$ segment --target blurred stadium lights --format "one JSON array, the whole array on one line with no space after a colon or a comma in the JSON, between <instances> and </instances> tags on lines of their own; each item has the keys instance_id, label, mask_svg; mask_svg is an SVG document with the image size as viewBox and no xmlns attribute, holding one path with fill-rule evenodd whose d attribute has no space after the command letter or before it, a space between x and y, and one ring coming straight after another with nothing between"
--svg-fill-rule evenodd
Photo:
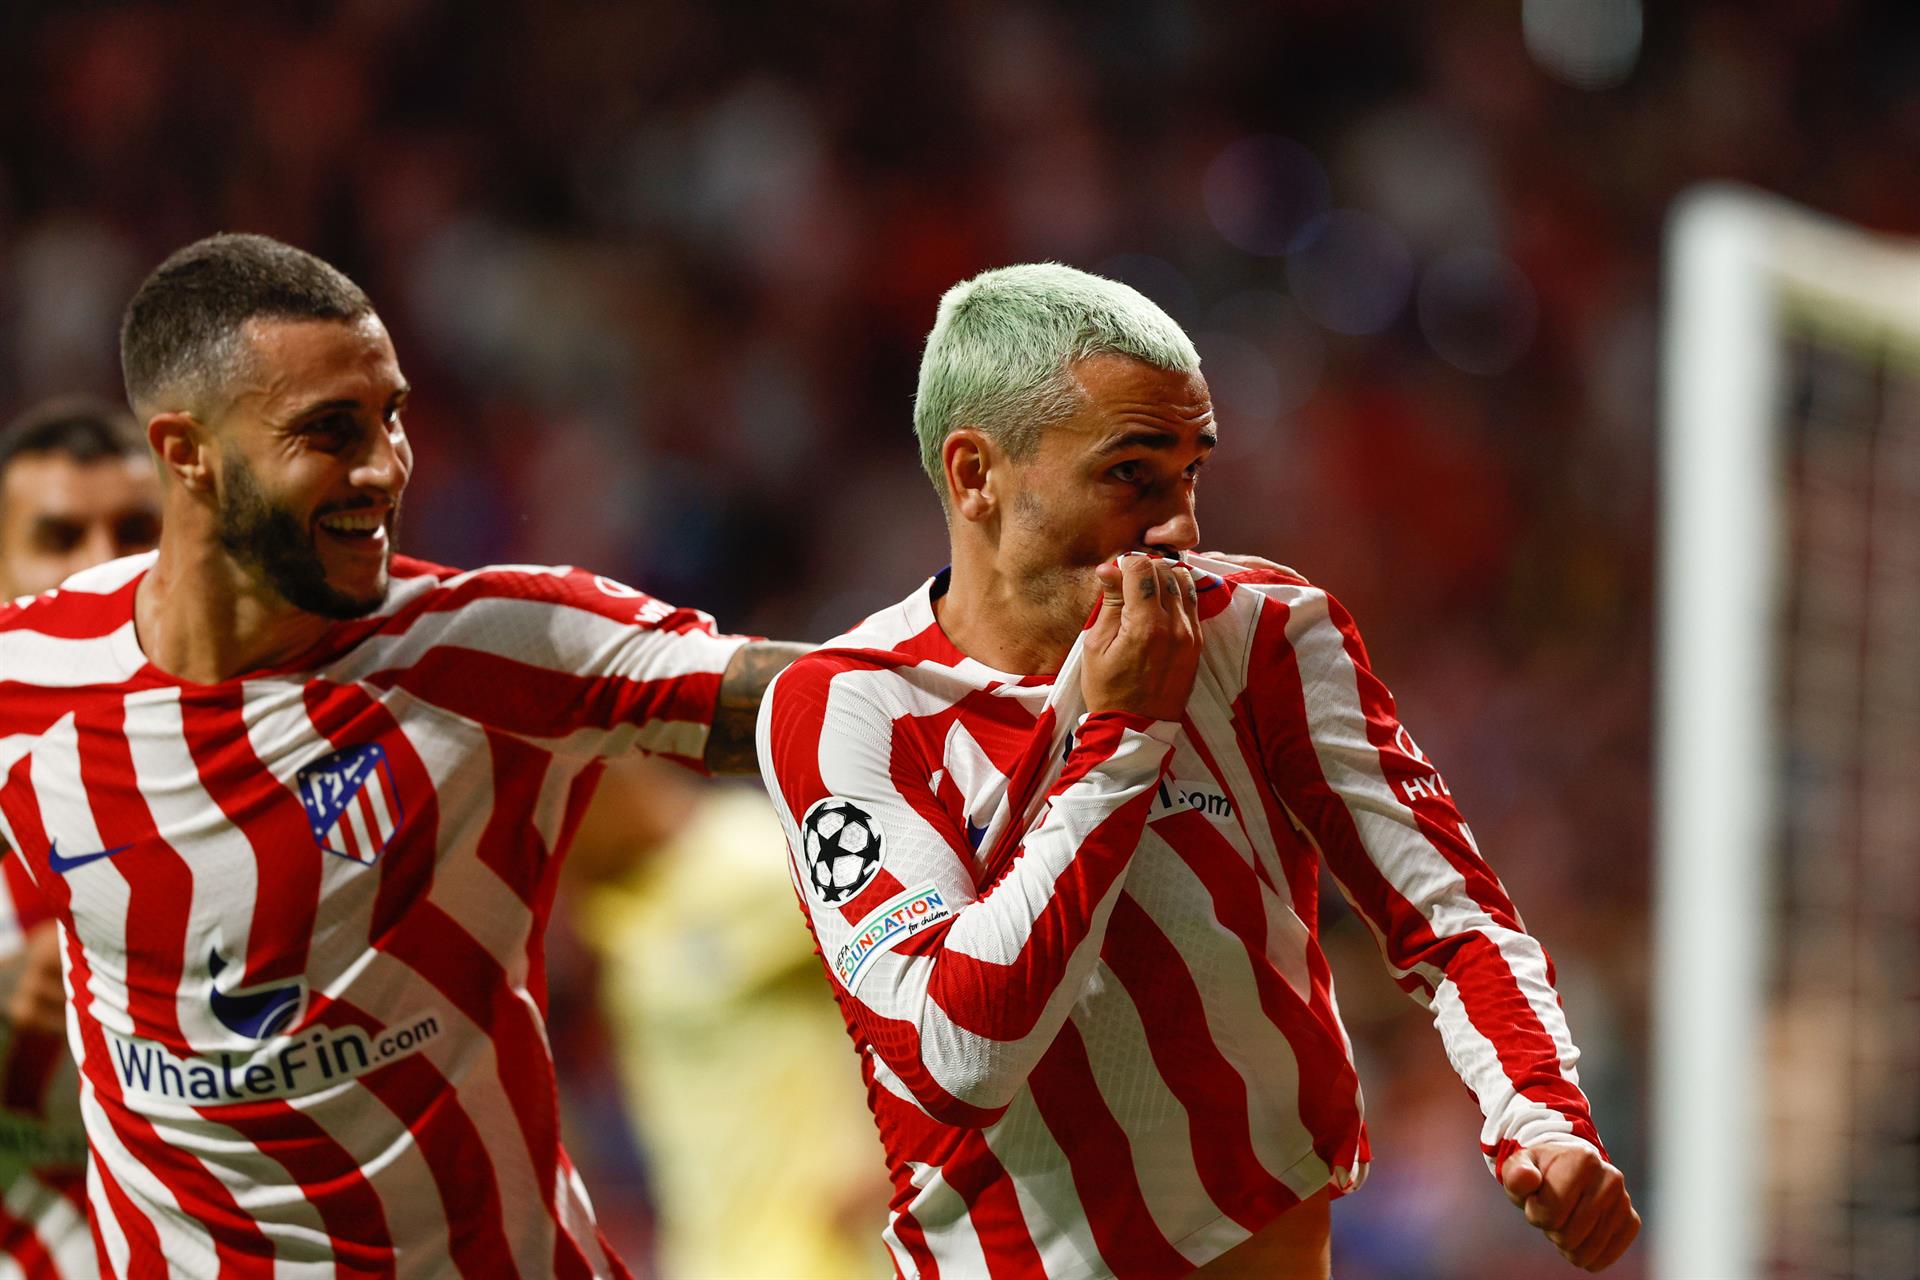
<instances>
[{"instance_id":1,"label":"blurred stadium lights","mask_svg":"<svg viewBox=\"0 0 1920 1280\"><path fill-rule=\"evenodd\" d=\"M1638 63L1643 38L1643 15L1640 0L1523 0L1522 15L1524 42L1535 62L1552 76L1581 89L1605 89L1624 82Z\"/></svg>"},{"instance_id":2,"label":"blurred stadium lights","mask_svg":"<svg viewBox=\"0 0 1920 1280\"><path fill-rule=\"evenodd\" d=\"M1331 184L1325 169L1309 150L1288 138L1266 135L1244 137L1226 146L1207 167L1202 184L1203 203L1215 228L1230 243L1248 253L1265 256L1282 256L1302 248L1331 206Z\"/></svg>"},{"instance_id":3,"label":"blurred stadium lights","mask_svg":"<svg viewBox=\"0 0 1920 1280\"><path fill-rule=\"evenodd\" d=\"M1445 254L1427 266L1420 279L1415 305L1419 328L1429 344L1442 359L1469 374L1492 375L1506 371L1523 355L1533 340L1537 318L1537 302L1530 282L1511 259L1484 249L1464 249Z\"/></svg>"},{"instance_id":4,"label":"blurred stadium lights","mask_svg":"<svg viewBox=\"0 0 1920 1280\"><path fill-rule=\"evenodd\" d=\"M1235 373L1215 359L1214 339L1224 334L1250 344L1263 356L1270 378L1271 407L1260 410L1273 418L1289 414L1305 406L1319 386L1326 368L1327 346L1324 333L1304 316L1292 299L1277 291L1254 289L1237 292L1213 308L1207 316L1206 331L1197 341L1207 363L1208 379L1224 406L1238 415L1243 408L1218 389L1224 381L1230 383ZM1258 405L1257 396L1245 395L1249 409Z\"/></svg>"},{"instance_id":5,"label":"blurred stadium lights","mask_svg":"<svg viewBox=\"0 0 1920 1280\"><path fill-rule=\"evenodd\" d=\"M1403 237L1384 220L1363 212L1341 209L1325 216L1308 245L1287 256L1287 278L1293 294L1306 314L1331 331L1351 335L1375 334L1389 327L1401 314L1412 286L1413 257Z\"/></svg>"},{"instance_id":6,"label":"blurred stadium lights","mask_svg":"<svg viewBox=\"0 0 1920 1280\"><path fill-rule=\"evenodd\" d=\"M1506 216L1495 167L1483 137L1458 113L1425 103L1383 109L1372 114L1341 142L1333 163L1340 173L1348 203L1380 214L1406 237L1417 258L1426 259L1449 249L1472 245L1495 246L1504 239Z\"/></svg>"}]
</instances>

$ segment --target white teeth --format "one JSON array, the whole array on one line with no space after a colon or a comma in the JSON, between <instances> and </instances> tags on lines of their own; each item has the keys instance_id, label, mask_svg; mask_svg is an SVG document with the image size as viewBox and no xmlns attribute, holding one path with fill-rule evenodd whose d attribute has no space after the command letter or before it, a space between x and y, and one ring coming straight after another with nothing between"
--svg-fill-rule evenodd
<instances>
[{"instance_id":1,"label":"white teeth","mask_svg":"<svg viewBox=\"0 0 1920 1280\"><path fill-rule=\"evenodd\" d=\"M371 532L381 527L384 517L376 513L336 514L319 520L321 527L335 532L358 533Z\"/></svg>"}]
</instances>

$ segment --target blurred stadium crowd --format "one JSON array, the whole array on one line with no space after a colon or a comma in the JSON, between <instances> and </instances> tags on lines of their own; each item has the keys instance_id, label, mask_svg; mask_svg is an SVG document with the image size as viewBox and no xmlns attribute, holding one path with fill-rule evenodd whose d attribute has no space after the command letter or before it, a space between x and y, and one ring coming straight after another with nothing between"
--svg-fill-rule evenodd
<instances>
[{"instance_id":1,"label":"blurred stadium crowd","mask_svg":"<svg viewBox=\"0 0 1920 1280\"><path fill-rule=\"evenodd\" d=\"M1829 0L1466 3L1074 4L614 4L356 0L335 4L9 4L0 8L0 407L68 390L116 393L115 325L134 284L169 249L215 229L262 230L327 255L363 283L389 322L414 391L408 421L419 459L401 547L431 560L576 562L715 613L726 628L819 640L941 565L944 531L909 442L912 372L940 290L990 264L1053 258L1129 280L1194 333L1220 410L1223 446L1200 507L1206 544L1289 562L1346 600L1423 746L1444 768L1483 848L1556 958L1590 1092L1616 1159L1643 1189L1653 433L1659 234L1668 199L1700 177L1744 178L1868 226L1920 230L1920 66L1914 6ZM1344 920L1326 931L1369 1097L1377 1164L1368 1188L1336 1209L1336 1257L1346 1278L1537 1275L1543 1253L1478 1162L1475 1114L1422 1018L1386 980L1365 931ZM592 975L627 958L594 888L579 888L582 944L556 941L554 1023L578 1156L605 1217L640 1263L649 1225L648 1125L626 1142L628 1098L615 1062L632 1027L603 1018ZM871 1205L792 1205L878 1232L880 1146L868 1131L836 1163L872 1162ZM763 918L802 952L807 938L791 902ZM845 1043L830 1070L857 1092ZM828 1003L811 972L793 998Z\"/></svg>"}]
</instances>

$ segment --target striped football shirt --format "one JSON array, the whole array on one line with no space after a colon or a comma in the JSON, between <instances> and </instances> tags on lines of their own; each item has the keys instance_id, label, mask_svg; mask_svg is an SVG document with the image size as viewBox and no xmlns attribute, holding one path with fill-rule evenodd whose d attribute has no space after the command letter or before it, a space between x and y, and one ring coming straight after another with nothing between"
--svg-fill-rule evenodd
<instances>
[{"instance_id":1,"label":"striped football shirt","mask_svg":"<svg viewBox=\"0 0 1920 1280\"><path fill-rule=\"evenodd\" d=\"M99 1275L95 1245L86 1214L85 1169L86 1145L79 1118L76 1069L63 1039L45 1032L23 1030L0 1016L0 1261L0 1277L16 1275L25 1280L91 1280ZM51 920L44 900L18 858L4 856L5 842L0 840L0 965L22 965L29 932Z\"/></svg>"},{"instance_id":2,"label":"striped football shirt","mask_svg":"<svg viewBox=\"0 0 1920 1280\"><path fill-rule=\"evenodd\" d=\"M0 610L0 832L66 929L70 1036L90 1153L88 1194L104 1272L131 1277L622 1276L559 1140L554 1064L545 1031L542 938L559 859L608 755L636 748L698 766L725 668L741 639L717 636L710 619L577 569L509 566L462 573L396 557L389 597L373 616L331 626L318 646L291 663L206 686L175 679L147 662L135 633L132 601L152 554L88 570L54 593Z\"/></svg>"},{"instance_id":3,"label":"striped football shirt","mask_svg":"<svg viewBox=\"0 0 1920 1280\"><path fill-rule=\"evenodd\" d=\"M780 675L761 710L759 756L789 839L791 873L858 1052L894 1188L885 1240L903 1277L1174 1277L1218 1256L1318 1189L1357 1187L1369 1158L1359 1083L1316 931L1319 868L1325 864L1376 937L1397 983L1432 1013L1451 1059L1486 1115L1480 1142L1490 1166L1548 1136L1598 1144L1547 959L1477 850L1444 781L1401 724L1348 616L1327 594L1298 577L1196 559L1205 642L1198 679L1178 724L1083 707L1078 643L1054 678L993 671L955 649L934 617L945 574Z\"/></svg>"}]
</instances>

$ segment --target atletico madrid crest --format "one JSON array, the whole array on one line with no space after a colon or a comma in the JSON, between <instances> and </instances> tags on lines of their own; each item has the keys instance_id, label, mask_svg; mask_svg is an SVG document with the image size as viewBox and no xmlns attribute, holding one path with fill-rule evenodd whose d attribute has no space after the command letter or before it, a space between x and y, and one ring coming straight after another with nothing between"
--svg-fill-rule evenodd
<instances>
[{"instance_id":1,"label":"atletico madrid crest","mask_svg":"<svg viewBox=\"0 0 1920 1280\"><path fill-rule=\"evenodd\" d=\"M370 866L388 846L403 817L401 801L384 748L372 743L338 750L302 768L296 776L296 790L305 809L315 841L325 851Z\"/></svg>"}]
</instances>

